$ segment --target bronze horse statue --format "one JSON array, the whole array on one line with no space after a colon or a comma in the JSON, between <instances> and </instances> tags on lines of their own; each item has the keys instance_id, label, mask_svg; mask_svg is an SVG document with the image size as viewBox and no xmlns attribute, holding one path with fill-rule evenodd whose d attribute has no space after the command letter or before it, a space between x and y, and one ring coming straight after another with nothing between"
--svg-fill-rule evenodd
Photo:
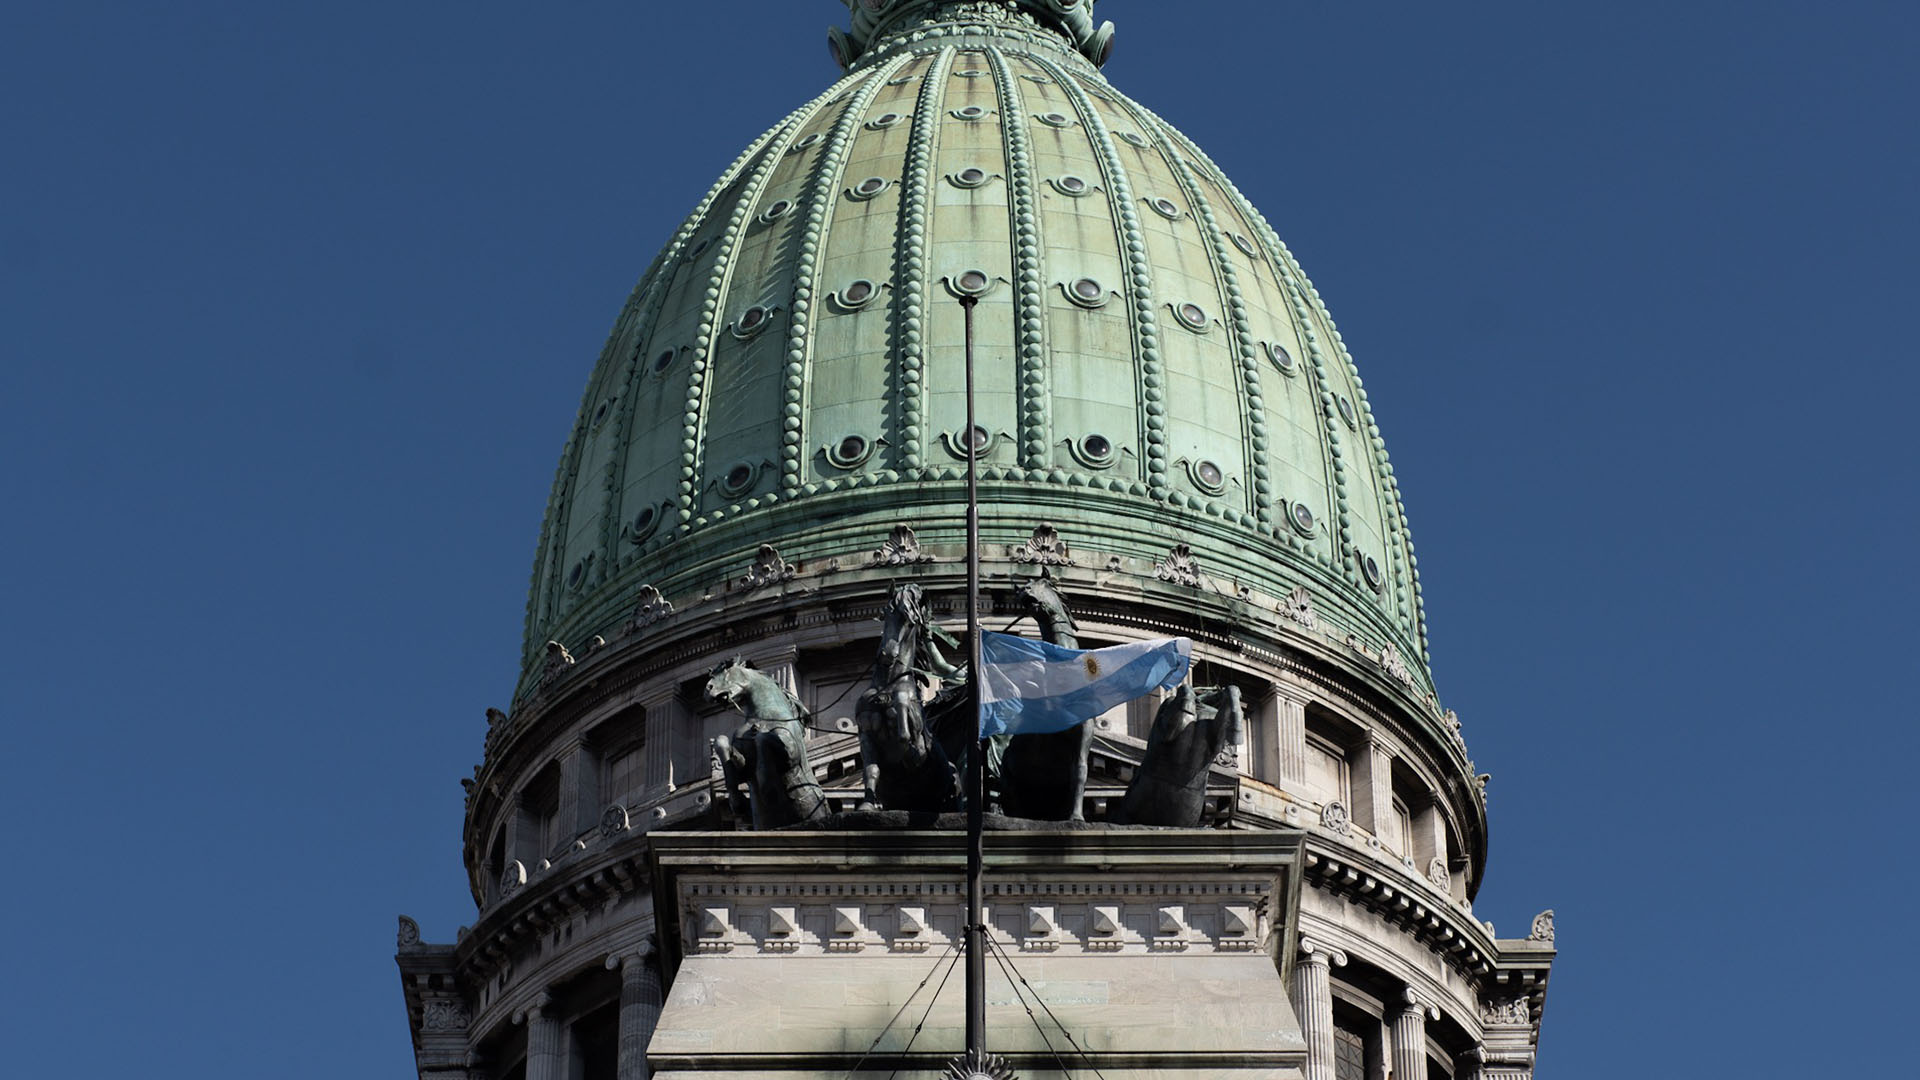
<instances>
[{"instance_id":1,"label":"bronze horse statue","mask_svg":"<svg viewBox=\"0 0 1920 1080\"><path fill-rule=\"evenodd\" d=\"M1232 685L1196 691L1185 681L1157 710L1142 761L1119 806L1109 817L1117 823L1194 827L1200 824L1205 802L1207 771L1223 747L1239 743L1243 721L1240 689Z\"/></svg>"},{"instance_id":2,"label":"bronze horse statue","mask_svg":"<svg viewBox=\"0 0 1920 1080\"><path fill-rule=\"evenodd\" d=\"M712 669L706 688L708 698L737 708L746 718L732 736L716 736L711 745L721 765L729 801L736 816L750 819L757 831L808 821L828 813L828 802L809 765L801 704L775 681L739 656Z\"/></svg>"},{"instance_id":3,"label":"bronze horse statue","mask_svg":"<svg viewBox=\"0 0 1920 1080\"><path fill-rule=\"evenodd\" d=\"M993 739L997 745L989 751L989 770L993 771L994 750L999 750L997 775L1000 806L1007 815L1042 820L1084 820L1083 799L1088 776L1088 752L1094 737L1091 719L1058 733L1018 735ZM1018 593L1038 622L1043 641L1067 648L1078 648L1077 628L1050 576L1045 574L1021 584Z\"/></svg>"},{"instance_id":4,"label":"bronze horse statue","mask_svg":"<svg viewBox=\"0 0 1920 1080\"><path fill-rule=\"evenodd\" d=\"M960 794L959 775L946 751L930 730L923 689L953 671L929 640L939 631L929 621L919 584L895 585L883 617L883 628L870 686L859 695L855 708L863 765L864 795L859 808L940 812L956 808Z\"/></svg>"}]
</instances>

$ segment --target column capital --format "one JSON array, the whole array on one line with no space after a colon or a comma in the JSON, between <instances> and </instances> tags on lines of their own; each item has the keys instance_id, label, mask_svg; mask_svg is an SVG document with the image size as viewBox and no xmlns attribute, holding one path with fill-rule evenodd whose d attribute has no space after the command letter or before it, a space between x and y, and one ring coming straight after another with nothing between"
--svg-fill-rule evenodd
<instances>
[{"instance_id":1,"label":"column capital","mask_svg":"<svg viewBox=\"0 0 1920 1080\"><path fill-rule=\"evenodd\" d=\"M1408 986L1403 992L1404 1007L1402 1011L1404 1015L1420 1014L1423 1019L1439 1020L1442 1012L1435 1003L1423 993Z\"/></svg>"},{"instance_id":2,"label":"column capital","mask_svg":"<svg viewBox=\"0 0 1920 1080\"><path fill-rule=\"evenodd\" d=\"M512 1019L515 1024L523 1024L543 1017L544 1011L551 1006L552 1002L551 994L543 990L532 996L525 1005L514 1013Z\"/></svg>"},{"instance_id":3,"label":"column capital","mask_svg":"<svg viewBox=\"0 0 1920 1080\"><path fill-rule=\"evenodd\" d=\"M1348 958L1343 951L1333 948L1320 941L1303 935L1300 941L1299 951L1303 962L1322 967L1332 966L1341 967L1346 965Z\"/></svg>"},{"instance_id":4,"label":"column capital","mask_svg":"<svg viewBox=\"0 0 1920 1080\"><path fill-rule=\"evenodd\" d=\"M618 952L610 953L605 958L604 965L607 970L623 970L637 966L649 966L654 962L658 954L658 949L654 939L650 937L629 948Z\"/></svg>"},{"instance_id":5,"label":"column capital","mask_svg":"<svg viewBox=\"0 0 1920 1080\"><path fill-rule=\"evenodd\" d=\"M1290 703L1303 706L1310 703L1313 699L1313 695L1305 688L1292 683L1275 679L1270 682L1270 688L1273 695L1277 698Z\"/></svg>"}]
</instances>

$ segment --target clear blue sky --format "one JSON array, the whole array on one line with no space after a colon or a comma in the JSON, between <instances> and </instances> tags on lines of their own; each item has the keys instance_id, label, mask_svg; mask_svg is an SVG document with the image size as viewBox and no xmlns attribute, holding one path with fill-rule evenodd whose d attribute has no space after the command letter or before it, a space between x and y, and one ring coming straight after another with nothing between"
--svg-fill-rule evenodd
<instances>
[{"instance_id":1,"label":"clear blue sky","mask_svg":"<svg viewBox=\"0 0 1920 1080\"><path fill-rule=\"evenodd\" d=\"M6 1076L320 1077L412 1075L392 945L401 910L442 941L473 916L459 863L460 779L478 757L486 707L508 700L539 514L585 379L631 283L709 182L752 136L831 79L823 28L845 16L832 0L737 3L72 3L0 8L0 438L7 528L0 809L9 828L0 993ZM1920 16L1909 2L1357 4L1102 0L1121 31L1110 77L1205 145L1302 258L1353 347L1404 486L1427 590L1436 676L1491 784L1492 850L1479 912L1510 934L1554 906L1562 949L1545 1015L1542 1078L1910 1076L1915 736L1915 310Z\"/></svg>"}]
</instances>

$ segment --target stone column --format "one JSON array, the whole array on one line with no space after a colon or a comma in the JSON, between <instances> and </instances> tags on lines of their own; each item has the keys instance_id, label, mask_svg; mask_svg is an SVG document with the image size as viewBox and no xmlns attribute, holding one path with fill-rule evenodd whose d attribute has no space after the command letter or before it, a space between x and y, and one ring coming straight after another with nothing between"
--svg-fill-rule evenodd
<instances>
[{"instance_id":1,"label":"stone column","mask_svg":"<svg viewBox=\"0 0 1920 1080\"><path fill-rule=\"evenodd\" d=\"M605 966L621 971L622 985L620 1002L617 1080L650 1080L645 1051L656 1028L663 1004L662 983L655 961L653 948L649 945L627 955L609 955Z\"/></svg>"},{"instance_id":2,"label":"stone column","mask_svg":"<svg viewBox=\"0 0 1920 1080\"><path fill-rule=\"evenodd\" d=\"M527 1032L526 1080L566 1080L567 1064L563 1043L564 1034L560 1021L549 1013L552 1005L550 995L543 991L535 996L515 1017L516 1022L526 1023Z\"/></svg>"},{"instance_id":3,"label":"stone column","mask_svg":"<svg viewBox=\"0 0 1920 1080\"><path fill-rule=\"evenodd\" d=\"M1455 1080L1486 1080L1485 1064L1487 1057L1484 1047L1476 1047L1457 1056L1455 1063Z\"/></svg>"},{"instance_id":4,"label":"stone column","mask_svg":"<svg viewBox=\"0 0 1920 1080\"><path fill-rule=\"evenodd\" d=\"M1300 955L1295 967L1295 994L1299 1020L1308 1051L1304 1080L1334 1080L1334 1036L1330 966L1345 966L1346 954L1304 936L1300 943Z\"/></svg>"},{"instance_id":5,"label":"stone column","mask_svg":"<svg viewBox=\"0 0 1920 1080\"><path fill-rule=\"evenodd\" d=\"M1391 1034L1391 1048L1392 1076L1397 1080L1424 1080L1427 1074L1425 1025L1428 1018L1439 1019L1439 1011L1413 990L1409 989L1404 992L1404 1006L1392 1015Z\"/></svg>"},{"instance_id":6,"label":"stone column","mask_svg":"<svg viewBox=\"0 0 1920 1080\"><path fill-rule=\"evenodd\" d=\"M1309 697L1303 689L1288 683L1274 681L1268 707L1272 713L1271 726L1267 728L1271 738L1270 761L1261 763L1272 770L1268 775L1274 784L1297 791L1305 782L1307 773L1305 710Z\"/></svg>"}]
</instances>

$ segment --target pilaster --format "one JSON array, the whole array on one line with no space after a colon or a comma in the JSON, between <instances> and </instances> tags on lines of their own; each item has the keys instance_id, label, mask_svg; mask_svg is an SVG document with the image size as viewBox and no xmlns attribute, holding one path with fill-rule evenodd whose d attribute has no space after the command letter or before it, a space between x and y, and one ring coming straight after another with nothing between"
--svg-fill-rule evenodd
<instances>
[{"instance_id":1,"label":"pilaster","mask_svg":"<svg viewBox=\"0 0 1920 1080\"><path fill-rule=\"evenodd\" d=\"M1354 819L1376 837L1381 837L1393 818L1391 776L1392 751L1369 733L1368 738L1356 749L1353 764Z\"/></svg>"},{"instance_id":2,"label":"pilaster","mask_svg":"<svg viewBox=\"0 0 1920 1080\"><path fill-rule=\"evenodd\" d=\"M594 752L580 741L576 740L561 750L558 758L560 769L558 811L561 823L561 831L567 837L574 837L597 826L600 811L598 758Z\"/></svg>"},{"instance_id":3,"label":"pilaster","mask_svg":"<svg viewBox=\"0 0 1920 1080\"><path fill-rule=\"evenodd\" d=\"M1270 760L1262 763L1278 784L1297 790L1306 780L1306 737L1305 710L1309 697L1303 689L1289 683L1274 681L1265 708L1267 715L1262 717L1263 729L1270 737Z\"/></svg>"}]
</instances>

